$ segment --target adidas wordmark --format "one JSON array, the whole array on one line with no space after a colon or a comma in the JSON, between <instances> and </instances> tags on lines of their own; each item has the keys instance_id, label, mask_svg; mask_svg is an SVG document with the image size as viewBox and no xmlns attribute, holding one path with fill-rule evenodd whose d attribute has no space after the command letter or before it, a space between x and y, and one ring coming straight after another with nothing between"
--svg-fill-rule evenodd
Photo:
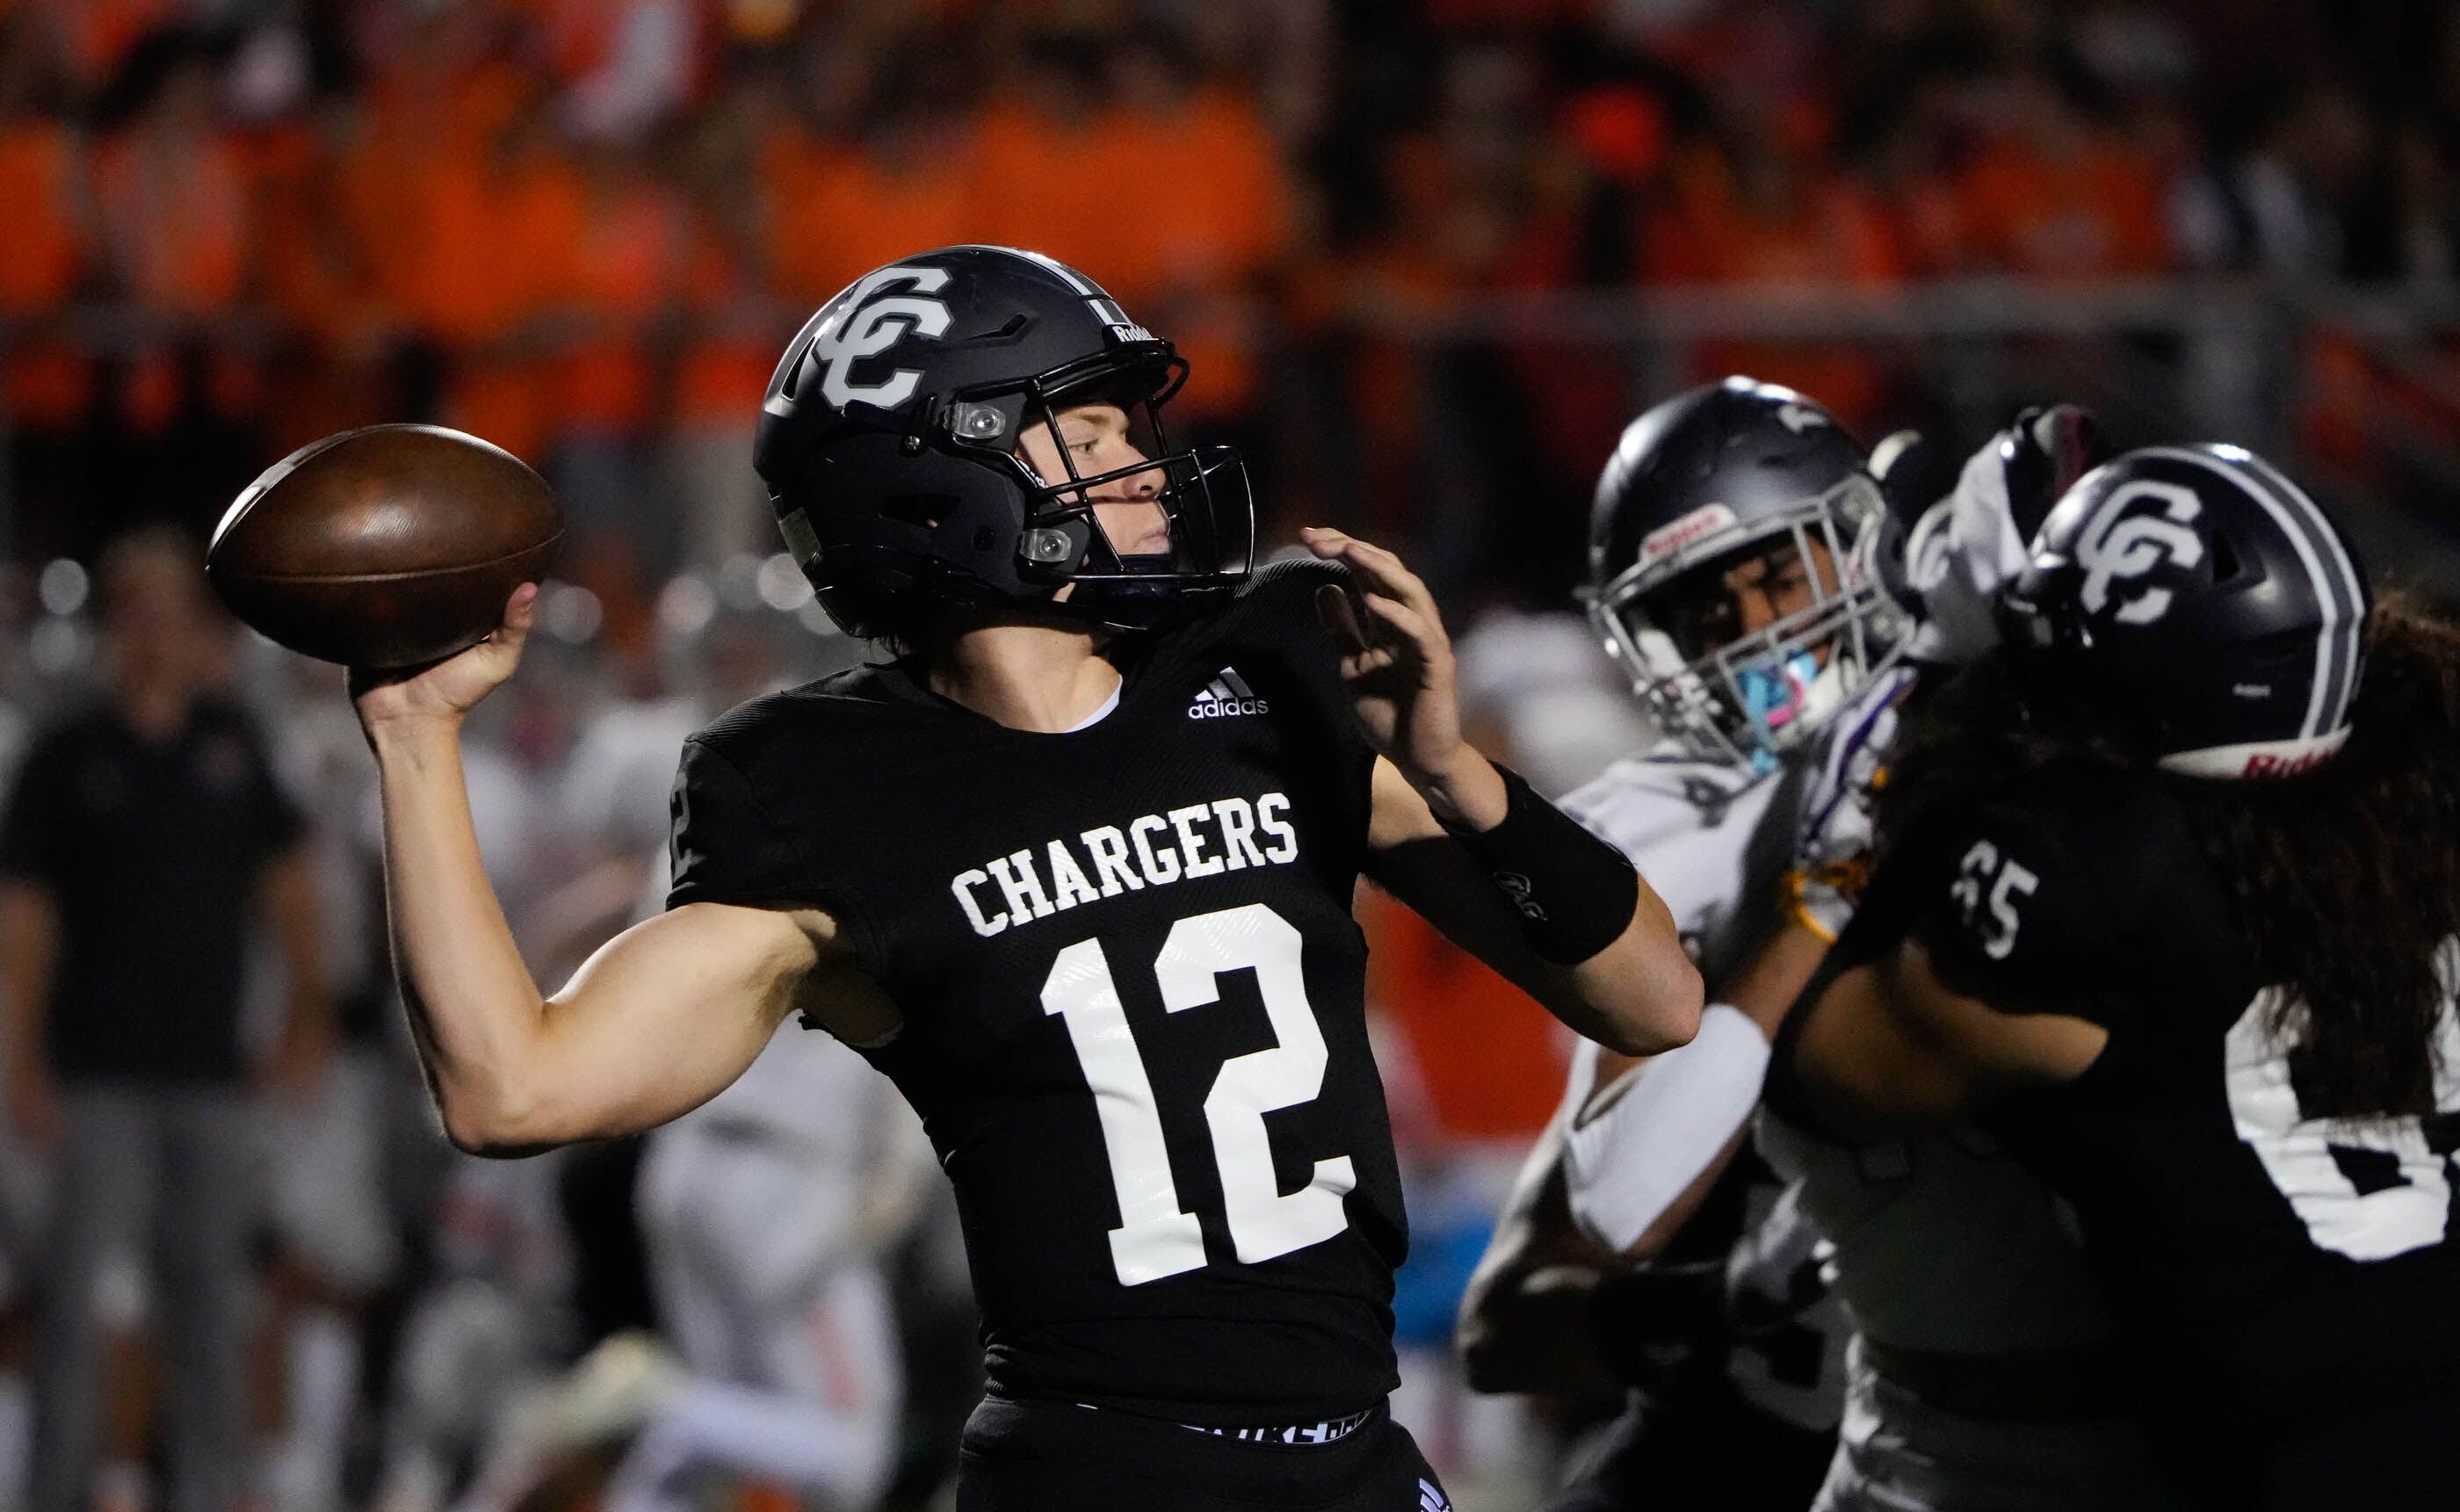
<instances>
[{"instance_id":1,"label":"adidas wordmark","mask_svg":"<svg viewBox=\"0 0 2460 1512\"><path fill-rule=\"evenodd\" d=\"M1268 713L1268 702L1258 696L1234 669L1225 666L1209 684L1195 694L1187 715L1193 719L1215 718Z\"/></svg>"}]
</instances>

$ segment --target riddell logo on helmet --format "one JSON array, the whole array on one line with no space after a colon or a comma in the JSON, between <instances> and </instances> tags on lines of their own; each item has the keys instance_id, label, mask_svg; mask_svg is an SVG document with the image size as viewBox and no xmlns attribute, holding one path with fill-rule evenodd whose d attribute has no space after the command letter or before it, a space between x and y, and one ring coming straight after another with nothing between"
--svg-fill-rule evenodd
<instances>
[{"instance_id":1,"label":"riddell logo on helmet","mask_svg":"<svg viewBox=\"0 0 2460 1512\"><path fill-rule=\"evenodd\" d=\"M1642 542L1638 555L1639 564L1653 564L1718 531L1738 524L1737 517L1730 507L1721 502L1712 502L1689 513L1649 533Z\"/></svg>"},{"instance_id":2,"label":"riddell logo on helmet","mask_svg":"<svg viewBox=\"0 0 2460 1512\"><path fill-rule=\"evenodd\" d=\"M2316 750L2295 755L2284 756L2259 753L2249 756L2241 772L2242 777L2286 777L2301 774L2321 764L2334 753L2330 750Z\"/></svg>"},{"instance_id":3,"label":"riddell logo on helmet","mask_svg":"<svg viewBox=\"0 0 2460 1512\"><path fill-rule=\"evenodd\" d=\"M1211 683L1198 691L1188 711L1190 719L1218 718L1247 714L1261 714L1269 712L1269 702L1258 696L1232 668L1224 667Z\"/></svg>"}]
</instances>

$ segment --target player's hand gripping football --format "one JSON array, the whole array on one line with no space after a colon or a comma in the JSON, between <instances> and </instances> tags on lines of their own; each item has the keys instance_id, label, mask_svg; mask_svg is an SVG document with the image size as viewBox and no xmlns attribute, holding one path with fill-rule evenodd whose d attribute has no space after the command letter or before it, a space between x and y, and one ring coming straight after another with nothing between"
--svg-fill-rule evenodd
<instances>
[{"instance_id":1,"label":"player's hand gripping football","mask_svg":"<svg viewBox=\"0 0 2460 1512\"><path fill-rule=\"evenodd\" d=\"M1301 539L1319 559L1342 561L1352 572L1367 616L1362 620L1347 592L1328 586L1318 594L1318 607L1334 640L1356 715L1371 742L1442 815L1481 830L1502 820L1506 800L1504 786L1490 763L1463 739L1454 657L1431 591L1392 552L1331 528L1304 528Z\"/></svg>"},{"instance_id":2,"label":"player's hand gripping football","mask_svg":"<svg viewBox=\"0 0 2460 1512\"><path fill-rule=\"evenodd\" d=\"M372 739L379 726L435 720L456 725L466 713L515 672L533 620L538 588L535 584L523 584L509 596L499 627L484 640L446 659L419 668L379 670L353 668L349 672L349 689L364 728Z\"/></svg>"}]
</instances>

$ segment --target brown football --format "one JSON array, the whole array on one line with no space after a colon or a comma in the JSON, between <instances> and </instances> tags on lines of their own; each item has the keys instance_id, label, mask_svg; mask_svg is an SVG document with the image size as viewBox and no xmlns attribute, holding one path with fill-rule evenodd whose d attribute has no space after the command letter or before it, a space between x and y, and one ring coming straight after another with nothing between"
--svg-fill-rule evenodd
<instances>
[{"instance_id":1,"label":"brown football","mask_svg":"<svg viewBox=\"0 0 2460 1512\"><path fill-rule=\"evenodd\" d=\"M207 577L231 611L269 638L306 655L351 666L395 669L434 661L474 645L496 628L512 588L537 578L563 532L560 508L545 481L509 452L477 437L435 425L387 424L344 432L308 445L268 469L238 496L218 525L207 551Z\"/></svg>"}]
</instances>

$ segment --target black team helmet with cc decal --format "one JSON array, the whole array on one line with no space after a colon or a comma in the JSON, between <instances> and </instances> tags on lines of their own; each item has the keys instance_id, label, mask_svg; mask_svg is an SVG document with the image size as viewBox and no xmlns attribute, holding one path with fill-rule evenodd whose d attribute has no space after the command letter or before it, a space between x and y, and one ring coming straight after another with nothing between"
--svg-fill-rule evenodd
<instances>
[{"instance_id":1,"label":"black team helmet with cc decal","mask_svg":"<svg viewBox=\"0 0 2460 1512\"><path fill-rule=\"evenodd\" d=\"M1172 346L1135 323L1091 279L1043 255L992 245L934 249L869 272L822 306L789 345L769 385L753 452L789 547L831 617L851 635L911 641L922 627L1026 606L1117 630L1147 628L1236 585L1253 562L1255 527L1246 472L1236 451L1223 447L1170 451L1159 414L1188 373ZM1134 475L1156 476L1171 540L1166 554L1124 554L1110 543L1089 500L1105 485ZM1149 462L1081 478L1056 429L1059 411L1093 401L1118 405L1129 416L1129 438ZM1069 476L1040 479L1017 453L1030 426L1047 426Z\"/></svg>"},{"instance_id":2,"label":"black team helmet with cc decal","mask_svg":"<svg viewBox=\"0 0 2460 1512\"><path fill-rule=\"evenodd\" d=\"M2080 479L2053 507L2031 545L2032 564L2004 597L2013 643L2062 661L2093 689L2096 706L2149 742L2164 770L2215 778L2286 777L2324 761L2345 742L2363 673L2362 634L2371 606L2368 586L2353 548L2333 519L2292 480L2240 446L2154 446L2124 454Z\"/></svg>"}]
</instances>

